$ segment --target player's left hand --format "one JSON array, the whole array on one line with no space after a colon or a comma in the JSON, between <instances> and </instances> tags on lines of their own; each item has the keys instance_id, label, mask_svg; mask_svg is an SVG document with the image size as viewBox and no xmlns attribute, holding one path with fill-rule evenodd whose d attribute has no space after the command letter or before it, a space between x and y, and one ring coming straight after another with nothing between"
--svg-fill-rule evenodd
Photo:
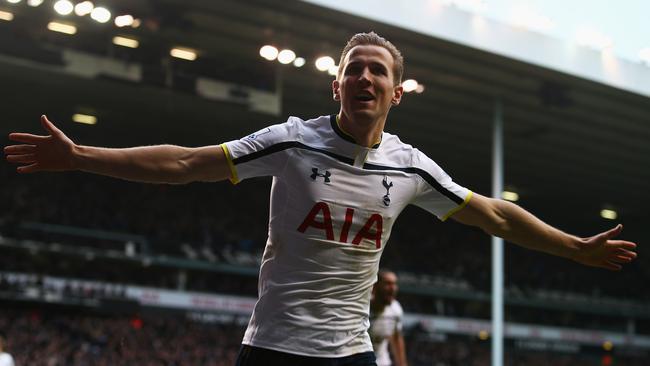
<instances>
[{"instance_id":1,"label":"player's left hand","mask_svg":"<svg viewBox=\"0 0 650 366\"><path fill-rule=\"evenodd\" d=\"M622 269L622 265L630 262L638 256L634 251L636 244L630 241L618 240L612 240L621 233L623 226L620 224L614 228L591 237L581 239L577 252L573 259L578 262L586 265L604 268L610 270L617 271Z\"/></svg>"}]
</instances>

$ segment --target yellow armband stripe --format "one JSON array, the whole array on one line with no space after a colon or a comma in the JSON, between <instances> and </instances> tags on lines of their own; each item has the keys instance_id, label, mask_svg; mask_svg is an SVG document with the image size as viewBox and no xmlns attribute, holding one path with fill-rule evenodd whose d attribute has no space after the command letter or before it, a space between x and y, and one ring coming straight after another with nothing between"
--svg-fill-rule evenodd
<instances>
[{"instance_id":1,"label":"yellow armband stripe","mask_svg":"<svg viewBox=\"0 0 650 366\"><path fill-rule=\"evenodd\" d=\"M231 155L226 144L224 143L220 145L223 150L226 157L227 162L230 169L231 175L229 179L233 185L239 183L239 179L237 175L237 172L232 160L233 160Z\"/></svg>"},{"instance_id":2,"label":"yellow armband stripe","mask_svg":"<svg viewBox=\"0 0 650 366\"><path fill-rule=\"evenodd\" d=\"M466 197L462 203L458 206L449 211L441 220L441 221L445 221L454 214L464 208L468 203L473 195L473 191L469 191L468 195Z\"/></svg>"}]
</instances>

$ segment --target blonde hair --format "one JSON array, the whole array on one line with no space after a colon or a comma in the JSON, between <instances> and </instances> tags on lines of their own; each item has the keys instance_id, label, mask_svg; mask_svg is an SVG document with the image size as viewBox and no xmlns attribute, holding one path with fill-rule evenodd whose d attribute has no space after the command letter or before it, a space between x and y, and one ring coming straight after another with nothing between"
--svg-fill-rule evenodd
<instances>
[{"instance_id":1,"label":"blonde hair","mask_svg":"<svg viewBox=\"0 0 650 366\"><path fill-rule=\"evenodd\" d=\"M403 57L401 53L391 42L372 31L368 33L359 33L354 35L347 43L342 51L339 63L338 77L340 78L342 71L343 71L345 58L350 50L356 46L365 45L373 45L382 47L389 51L394 61L393 74L394 72L395 85L399 85L402 80L404 65Z\"/></svg>"}]
</instances>

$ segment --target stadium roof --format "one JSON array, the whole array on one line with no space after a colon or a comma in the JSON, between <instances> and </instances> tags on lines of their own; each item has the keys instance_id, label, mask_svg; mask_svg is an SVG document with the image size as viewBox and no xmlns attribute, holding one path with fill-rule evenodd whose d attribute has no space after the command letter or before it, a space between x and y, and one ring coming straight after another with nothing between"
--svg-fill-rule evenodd
<instances>
[{"instance_id":1,"label":"stadium roof","mask_svg":"<svg viewBox=\"0 0 650 366\"><path fill-rule=\"evenodd\" d=\"M611 4L595 1L574 0L569 4L559 1L538 1L536 6L545 8L547 12L554 10L554 18L562 22L562 26L556 26L553 19L536 11L534 2L526 2L507 0L415 0L399 4L386 0L361 0L352 2L343 0L304 0L308 2L358 15L413 31L577 76L616 87L650 97L650 55L650 41L646 36L650 31L650 26L643 15L650 11L642 2L619 4L613 12ZM593 23L596 19L609 26L607 34L597 28ZM615 31L618 38L614 38L608 34ZM618 22L604 21L618 18Z\"/></svg>"}]
</instances>

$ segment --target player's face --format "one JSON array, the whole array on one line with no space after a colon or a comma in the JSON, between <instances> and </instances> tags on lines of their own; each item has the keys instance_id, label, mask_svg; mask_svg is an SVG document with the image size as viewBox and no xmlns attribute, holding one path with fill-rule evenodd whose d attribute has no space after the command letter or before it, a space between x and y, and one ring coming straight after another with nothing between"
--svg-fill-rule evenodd
<instances>
[{"instance_id":1,"label":"player's face","mask_svg":"<svg viewBox=\"0 0 650 366\"><path fill-rule=\"evenodd\" d=\"M399 104L403 91L401 85L395 85L394 64L393 58L389 51L383 47L371 45L360 45L352 48L345 57L342 70L338 79L333 82L334 99L340 101L342 112L351 120L363 123L371 123L386 117L391 106Z\"/></svg>"},{"instance_id":2,"label":"player's face","mask_svg":"<svg viewBox=\"0 0 650 366\"><path fill-rule=\"evenodd\" d=\"M389 272L382 275L381 279L377 283L378 287L377 290L378 290L377 294L381 297L382 301L386 303L389 303L395 299L398 291L397 278L394 273Z\"/></svg>"}]
</instances>

